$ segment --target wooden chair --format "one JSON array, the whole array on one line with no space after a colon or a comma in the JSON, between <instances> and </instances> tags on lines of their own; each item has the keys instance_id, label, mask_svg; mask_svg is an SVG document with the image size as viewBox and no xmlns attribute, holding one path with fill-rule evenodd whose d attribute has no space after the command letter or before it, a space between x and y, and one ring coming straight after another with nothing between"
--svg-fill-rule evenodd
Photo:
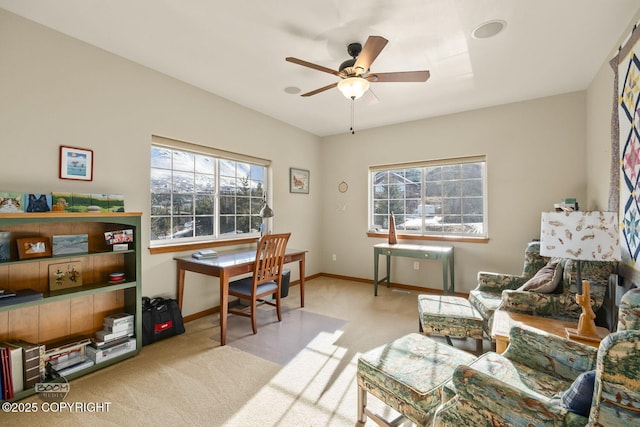
<instances>
[{"instance_id":1,"label":"wooden chair","mask_svg":"<svg viewBox=\"0 0 640 427\"><path fill-rule=\"evenodd\" d=\"M230 282L229 287L229 295L248 300L250 305L243 309L229 309L228 313L251 318L253 333L257 334L256 315L256 308L258 303L271 305L276 307L278 321L281 321L281 286L284 256L290 233L264 235L259 242L256 254L256 261L254 271L252 276ZM262 298L272 295L275 299L275 303Z\"/></svg>"}]
</instances>

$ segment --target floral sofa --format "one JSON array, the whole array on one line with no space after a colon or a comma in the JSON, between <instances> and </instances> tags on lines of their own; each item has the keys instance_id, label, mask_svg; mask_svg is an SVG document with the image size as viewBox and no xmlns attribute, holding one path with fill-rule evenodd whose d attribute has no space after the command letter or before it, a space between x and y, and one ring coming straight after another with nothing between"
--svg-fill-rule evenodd
<instances>
[{"instance_id":1,"label":"floral sofa","mask_svg":"<svg viewBox=\"0 0 640 427\"><path fill-rule=\"evenodd\" d=\"M446 397L435 412L433 427L452 426L604 426L609 427L639 425L640 413L640 307L640 288L626 293L622 299L619 311L618 331L607 336L598 349L527 327L513 326L510 335L510 344L503 356L489 351L468 365L462 364L455 369L451 381L444 386ZM580 390L589 374L593 378L589 388ZM582 400L582 406L573 406L577 396Z\"/></svg>"},{"instance_id":2,"label":"floral sofa","mask_svg":"<svg viewBox=\"0 0 640 427\"><path fill-rule=\"evenodd\" d=\"M518 275L489 272L482 271L477 274L478 286L469 292L469 303L478 310L484 319L483 328L487 335L491 337L491 329L493 314L497 308L540 316L577 321L581 312L581 307L575 302L576 286L576 261L565 259L561 260L562 270L562 279L553 293L543 293L519 290L523 285L548 263L549 258L541 256L539 242L535 241L528 244L525 253L523 272ZM601 262L583 261L581 265L582 279L590 281L590 287L593 308L595 312L602 306L611 275L616 271L617 265L611 262Z\"/></svg>"}]
</instances>

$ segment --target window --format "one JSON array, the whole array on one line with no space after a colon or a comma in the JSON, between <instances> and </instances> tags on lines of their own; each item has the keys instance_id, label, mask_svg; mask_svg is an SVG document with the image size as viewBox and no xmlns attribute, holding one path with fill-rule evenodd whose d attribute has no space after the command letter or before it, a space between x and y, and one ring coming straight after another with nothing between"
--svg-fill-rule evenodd
<instances>
[{"instance_id":1,"label":"window","mask_svg":"<svg viewBox=\"0 0 640 427\"><path fill-rule=\"evenodd\" d=\"M430 236L463 236L486 237L486 160L483 155L475 157L385 166L378 166L370 168L371 191L370 196L370 228L388 230L389 215L393 212L397 231L407 234Z\"/></svg>"},{"instance_id":2,"label":"window","mask_svg":"<svg viewBox=\"0 0 640 427\"><path fill-rule=\"evenodd\" d=\"M252 162L240 154L233 158L233 154L195 146L184 149L185 142L177 147L153 143L151 149L151 244L175 243L230 238L238 234L259 233L261 221L259 212L264 203L267 171L267 162L258 160ZM165 138L154 137L154 142Z\"/></svg>"}]
</instances>

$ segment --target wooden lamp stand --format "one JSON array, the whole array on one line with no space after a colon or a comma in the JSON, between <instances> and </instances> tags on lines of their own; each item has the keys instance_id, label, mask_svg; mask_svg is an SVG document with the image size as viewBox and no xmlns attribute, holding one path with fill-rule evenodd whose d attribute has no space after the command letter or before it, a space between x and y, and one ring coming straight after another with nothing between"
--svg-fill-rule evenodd
<instances>
[{"instance_id":1,"label":"wooden lamp stand","mask_svg":"<svg viewBox=\"0 0 640 427\"><path fill-rule=\"evenodd\" d=\"M609 333L597 329L594 320L596 316L591 306L590 293L590 284L588 280L582 280L582 294L576 294L576 301L582 308L582 312L579 319L578 328L565 328L568 338L578 339L595 342L599 342Z\"/></svg>"}]
</instances>

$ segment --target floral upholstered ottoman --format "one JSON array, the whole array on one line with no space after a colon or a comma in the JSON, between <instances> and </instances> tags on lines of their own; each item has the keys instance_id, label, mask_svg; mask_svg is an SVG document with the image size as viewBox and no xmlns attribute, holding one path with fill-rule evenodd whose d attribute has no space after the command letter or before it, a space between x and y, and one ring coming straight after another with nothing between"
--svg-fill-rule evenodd
<instances>
[{"instance_id":1,"label":"floral upholstered ottoman","mask_svg":"<svg viewBox=\"0 0 640 427\"><path fill-rule=\"evenodd\" d=\"M367 352L359 357L357 371L358 393L358 420L364 424L370 416L377 424L384 424L388 422L366 408L368 392L411 421L421 426L430 424L436 409L442 402L442 387L450 378L455 368L461 364L468 364L476 359L473 355L445 344L436 341L424 335L413 333Z\"/></svg>"},{"instance_id":2,"label":"floral upholstered ottoman","mask_svg":"<svg viewBox=\"0 0 640 427\"><path fill-rule=\"evenodd\" d=\"M476 339L476 351L481 355L483 348L483 319L480 313L471 305L467 299L453 296L444 296L423 294L418 296L418 306L420 327L420 331L427 335L442 335L447 338L447 342L451 345L450 337L467 338L472 338Z\"/></svg>"}]
</instances>

